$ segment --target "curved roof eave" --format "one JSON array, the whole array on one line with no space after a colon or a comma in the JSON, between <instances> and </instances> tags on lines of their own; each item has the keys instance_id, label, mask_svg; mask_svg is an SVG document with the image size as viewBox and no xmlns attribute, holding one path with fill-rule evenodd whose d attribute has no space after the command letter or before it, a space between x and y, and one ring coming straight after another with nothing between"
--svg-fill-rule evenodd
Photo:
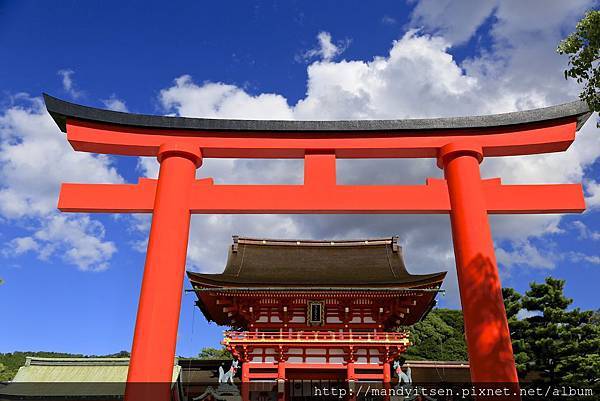
<instances>
[{"instance_id":1,"label":"curved roof eave","mask_svg":"<svg viewBox=\"0 0 600 401\"><path fill-rule=\"evenodd\" d=\"M360 286L358 283L344 283L346 282L321 284L314 282L281 282L276 280L272 280L265 282L239 280L235 277L221 273L200 273L186 270L188 278L192 284L204 284L213 287L217 290L222 287L235 288L243 288L247 286L254 288L262 287L268 289L274 286L281 287L305 288L308 289L316 287L328 287L333 288L338 287L343 288L358 287L379 288L385 288L390 286L412 288L424 285L437 284L441 285L448 272L440 272L425 274L409 274L407 279L403 280L389 281L366 282Z\"/></svg>"},{"instance_id":2,"label":"curved roof eave","mask_svg":"<svg viewBox=\"0 0 600 401\"><path fill-rule=\"evenodd\" d=\"M113 111L74 104L51 96L47 94L43 94L47 110L62 131L66 132L66 118L102 123L144 128L185 130L255 132L368 132L438 130L488 128L537 123L568 118L576 118L578 130L592 114L585 102L577 101L548 107L522 111L490 115L420 119L374 120L307 121L289 120L253 120L194 118L136 114Z\"/></svg>"}]
</instances>

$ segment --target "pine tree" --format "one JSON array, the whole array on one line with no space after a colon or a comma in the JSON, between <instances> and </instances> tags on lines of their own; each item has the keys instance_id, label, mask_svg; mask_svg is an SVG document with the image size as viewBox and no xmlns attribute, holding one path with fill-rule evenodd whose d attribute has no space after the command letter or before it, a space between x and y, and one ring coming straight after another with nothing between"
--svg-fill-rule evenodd
<instances>
[{"instance_id":1,"label":"pine tree","mask_svg":"<svg viewBox=\"0 0 600 401\"><path fill-rule=\"evenodd\" d=\"M522 296L512 288L503 288L502 290L504 301L510 332L517 371L520 377L523 378L527 375L530 358L527 347L527 341L524 335L524 331L528 324L527 320L521 320L518 315L522 308Z\"/></svg>"},{"instance_id":2,"label":"pine tree","mask_svg":"<svg viewBox=\"0 0 600 401\"><path fill-rule=\"evenodd\" d=\"M564 281L548 277L543 284L531 283L530 288L520 300L521 308L536 314L521 320L517 319L515 311L518 304L518 298L508 290L504 290L507 297L507 311L510 310L509 321L513 343L521 375L534 371L538 381L556 385L568 383L596 387L596 392L600 375L600 327L597 314L591 311L582 311L578 308L567 310L573 300L564 296ZM527 358L521 359L521 352Z\"/></svg>"}]
</instances>

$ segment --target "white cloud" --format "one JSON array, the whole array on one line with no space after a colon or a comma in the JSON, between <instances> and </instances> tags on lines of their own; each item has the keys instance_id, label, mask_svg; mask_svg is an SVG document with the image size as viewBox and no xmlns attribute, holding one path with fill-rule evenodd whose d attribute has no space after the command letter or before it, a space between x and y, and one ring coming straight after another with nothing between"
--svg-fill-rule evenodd
<instances>
[{"instance_id":1,"label":"white cloud","mask_svg":"<svg viewBox=\"0 0 600 401\"><path fill-rule=\"evenodd\" d=\"M309 60L317 58L326 62L331 61L346 50L350 44L350 40L339 41L336 45L332 42L332 38L329 32L322 31L317 35L318 47L306 51L303 55L303 60Z\"/></svg>"},{"instance_id":2,"label":"white cloud","mask_svg":"<svg viewBox=\"0 0 600 401\"><path fill-rule=\"evenodd\" d=\"M220 83L207 82L202 85L198 85L193 82L190 76L185 75L175 79L175 85L160 92L160 102L166 110L174 111L181 116L198 116L213 118L226 115L230 118L251 119L291 119L292 115L284 97L274 94L261 94L257 96L251 96L237 86Z\"/></svg>"},{"instance_id":3,"label":"white cloud","mask_svg":"<svg viewBox=\"0 0 600 401\"><path fill-rule=\"evenodd\" d=\"M397 22L398 21L394 18L388 15L384 15L381 20L381 23L385 25L395 25Z\"/></svg>"},{"instance_id":4,"label":"white cloud","mask_svg":"<svg viewBox=\"0 0 600 401\"><path fill-rule=\"evenodd\" d=\"M577 19L587 10L597 4L597 0L572 0L568 2L560 0L530 0L526 2L518 0L496 0L497 5L495 15L497 22L494 26L494 34L500 36L512 42L523 39L533 39L529 36L536 33L539 40L543 41L545 34L554 33L560 40L560 32L566 30L573 30Z\"/></svg>"},{"instance_id":5,"label":"white cloud","mask_svg":"<svg viewBox=\"0 0 600 401\"><path fill-rule=\"evenodd\" d=\"M107 269L109 260L116 251L116 247L112 241L104 241L105 233L103 225L99 222L91 219L87 216L71 216L53 213L47 216L42 217L40 227L31 236L15 238L8 243L4 254L8 256L18 256L29 251L37 253L38 258L42 260L49 260L52 256L57 256L64 261L75 266L84 271L101 271Z\"/></svg>"},{"instance_id":6,"label":"white cloud","mask_svg":"<svg viewBox=\"0 0 600 401\"><path fill-rule=\"evenodd\" d=\"M526 267L541 270L553 270L561 263L565 261L572 263L584 263L588 265L596 265L600 264L600 256L581 252L571 251L559 251L555 248L555 244L551 243L544 247L535 246L529 239L524 240L513 240L511 244L511 249L497 248L496 255L498 263L505 268L504 272L510 275L510 270L515 267L521 268Z\"/></svg>"},{"instance_id":7,"label":"white cloud","mask_svg":"<svg viewBox=\"0 0 600 401\"><path fill-rule=\"evenodd\" d=\"M531 39L543 42L544 36L550 30L558 31L566 26L572 29L574 19L587 9L592 8L596 0L531 0L527 1L515 0L419 0L411 14L410 27L422 27L428 31L444 36L453 44L462 44L474 36L476 32L489 18L493 18L493 34L498 38L513 42L525 38L521 35L537 34L537 38L531 37L521 44L527 46L535 43Z\"/></svg>"},{"instance_id":8,"label":"white cloud","mask_svg":"<svg viewBox=\"0 0 600 401\"><path fill-rule=\"evenodd\" d=\"M590 228L585 225L585 223L579 220L577 220L572 223L573 227L577 230L579 234L578 238L584 240L589 239L596 240L600 240L600 232L589 229Z\"/></svg>"},{"instance_id":9,"label":"white cloud","mask_svg":"<svg viewBox=\"0 0 600 401\"><path fill-rule=\"evenodd\" d=\"M596 265L600 265L600 256L596 255L588 255L582 252L569 252L568 257L569 260L574 263L579 263L584 262L588 264Z\"/></svg>"},{"instance_id":10,"label":"white cloud","mask_svg":"<svg viewBox=\"0 0 600 401\"><path fill-rule=\"evenodd\" d=\"M597 209L600 205L600 182L593 179L586 179L584 182L584 186L587 194L586 199L586 204L589 208L593 209Z\"/></svg>"},{"instance_id":11,"label":"white cloud","mask_svg":"<svg viewBox=\"0 0 600 401\"><path fill-rule=\"evenodd\" d=\"M40 247L39 243L35 239L31 237L19 237L13 239L9 242L9 246L5 250L5 255L10 255L12 254L16 256L26 253L30 251L37 251Z\"/></svg>"},{"instance_id":12,"label":"white cloud","mask_svg":"<svg viewBox=\"0 0 600 401\"><path fill-rule=\"evenodd\" d=\"M115 111L123 112L127 112L129 111L124 101L118 98L117 98L115 94L113 94L107 99L103 99L102 102L107 109Z\"/></svg>"},{"instance_id":13,"label":"white cloud","mask_svg":"<svg viewBox=\"0 0 600 401\"><path fill-rule=\"evenodd\" d=\"M511 268L515 266L525 266L540 269L555 269L558 257L551 253L547 253L543 254L541 250L526 240L520 241L515 240L512 245L513 249L509 251L502 248L496 249L497 262L507 268Z\"/></svg>"},{"instance_id":14,"label":"white cloud","mask_svg":"<svg viewBox=\"0 0 600 401\"><path fill-rule=\"evenodd\" d=\"M579 4L547 20L551 23L531 26L538 38L519 43L525 35L533 35L524 23L520 25L507 21L513 10L508 5L497 11L492 33L494 41L493 52L470 58L459 65L447 50L462 37L470 36L498 4L474 5L472 21L466 32L450 33L449 28L442 30L447 36L432 36L412 30L393 43L389 54L369 60L317 61L308 66L307 95L295 105L289 105L285 98L275 94L251 95L233 85L207 82L196 85L188 75L178 78L172 86L161 91L160 100L167 113L189 116L225 118L245 118L334 119L406 118L485 114L539 107L576 98L577 86L563 79L565 60L555 53L556 39L566 21L570 22L580 10ZM225 247L231 234L322 238L363 237L400 234L409 268L414 273L449 270L446 285L449 291L449 305L457 305L458 296L448 216L212 216L193 218L189 260L193 267L208 271L221 271L226 256ZM489 159L481 166L485 177L501 176L505 182L540 183L578 182L584 180L586 170L600 155L600 137L591 121L579 132L577 141L567 152L550 155ZM495 239L506 248L498 247L498 261L508 267L517 265L540 269L552 269L565 256L558 256L552 247L540 248L531 240L548 235L561 235L559 215L521 216L493 216L492 225ZM442 176L432 160L338 161L338 181L346 183L422 183L427 176ZM279 180L300 178L296 172L291 174L273 161L223 160L207 160L198 172L199 176L229 177L239 182L253 182L264 175L276 174ZM140 163L151 173L157 172L157 165L152 159ZM595 182L589 182L586 189L593 198L597 192ZM593 261L594 256L580 255L581 260Z\"/></svg>"},{"instance_id":15,"label":"white cloud","mask_svg":"<svg viewBox=\"0 0 600 401\"><path fill-rule=\"evenodd\" d=\"M449 43L441 37L420 36L414 31L410 31L394 43L387 57L377 57L371 61L346 61L323 63L313 63L308 68L307 96L294 107L294 116L299 119L345 119L422 117L446 115L465 114L482 103L475 98L478 85L477 78L465 75L447 51Z\"/></svg>"},{"instance_id":16,"label":"white cloud","mask_svg":"<svg viewBox=\"0 0 600 401\"><path fill-rule=\"evenodd\" d=\"M44 215L56 210L60 182L122 182L121 178L113 166L109 157L102 155L94 155L82 152L74 152L64 135L59 131L54 122L46 112L39 98L30 98L18 106L14 106L4 111L0 116L0 213L4 216L13 218Z\"/></svg>"},{"instance_id":17,"label":"white cloud","mask_svg":"<svg viewBox=\"0 0 600 401\"><path fill-rule=\"evenodd\" d=\"M468 40L475 32L492 12L497 5L498 0L480 0L476 1L468 0L419 0L411 15L411 26L416 27L423 27L429 31L445 37L454 44L459 44Z\"/></svg>"},{"instance_id":18,"label":"white cloud","mask_svg":"<svg viewBox=\"0 0 600 401\"><path fill-rule=\"evenodd\" d=\"M589 255L579 252L569 252L568 254L568 258L571 262L576 263L586 262L587 264L600 265L600 256L596 255Z\"/></svg>"},{"instance_id":19,"label":"white cloud","mask_svg":"<svg viewBox=\"0 0 600 401\"><path fill-rule=\"evenodd\" d=\"M252 94L237 86L220 82L195 83L188 74L177 78L173 85L160 91L159 100L166 113L183 116L254 119L352 119L430 117L495 113L542 106L576 98L577 86L563 79L565 59L555 54L554 49L566 26L571 24L589 2L552 2L547 6L525 6L517 1L448 2L419 1L412 16L412 27L425 29L410 31L393 43L388 54L369 60L333 61L348 46L348 41L334 43L327 31L318 34L319 46L305 54L320 59L308 66L307 95L296 104L291 106L284 97L276 93ZM92 220L61 220L53 213L59 181L118 182L122 180L112 166L110 158L73 152L47 116L39 110L14 107L5 112L0 123L2 137L0 213L10 219L38 217L40 222L30 235L13 239L14 253L36 252L40 258L62 254L70 262L83 269L102 269L115 251ZM449 290L450 304L456 305L458 297L448 216L275 216L197 216L193 217L189 253L190 267L206 271L221 271L231 234L267 236L324 238L361 237L400 234L409 268L414 273L449 270L446 286ZM560 154L486 160L482 166L484 176L501 176L505 182L543 183L587 181L588 204L600 204L600 184L584 176L586 169L599 157L600 139L591 122L587 124L570 150ZM561 258L553 250L536 247L531 239L560 234L560 216L499 216L492 219L494 237L506 248L498 247L498 261L508 267L518 264L540 269L552 269ZM441 175L432 160L354 161L338 162L340 181L358 183L423 182L426 177ZM299 182L302 178L301 161L206 160L197 176L212 176L227 182ZM467 41L492 14L491 48L458 64L449 51L450 46ZM141 159L139 165L144 174L155 175L159 167L154 159ZM63 84L73 97L80 95L72 83L72 70L62 70ZM593 263L595 256L571 253L569 259ZM140 230L148 229L148 217L134 220ZM108 102L107 108L126 110L125 103ZM61 230L90 239L78 241L75 235L52 235ZM423 34L436 31L439 35Z\"/></svg>"},{"instance_id":20,"label":"white cloud","mask_svg":"<svg viewBox=\"0 0 600 401\"><path fill-rule=\"evenodd\" d=\"M74 73L74 71L70 69L62 69L57 72L62 78L62 82L63 88L73 99L77 99L81 97L83 93L77 89L74 81L72 77Z\"/></svg>"},{"instance_id":21,"label":"white cloud","mask_svg":"<svg viewBox=\"0 0 600 401\"><path fill-rule=\"evenodd\" d=\"M108 261L116 249L112 242L104 240L104 230L102 224L84 215L60 215L56 209L59 190L61 182L84 182L117 183L124 182L112 164L110 157L74 151L44 109L41 99L20 95L15 98L17 103L0 114L0 215L10 224L33 233L8 239L4 247L4 254L14 256L28 252L35 252L40 259L46 259L52 255L58 255L67 262L83 270L101 270L107 267Z\"/></svg>"}]
</instances>

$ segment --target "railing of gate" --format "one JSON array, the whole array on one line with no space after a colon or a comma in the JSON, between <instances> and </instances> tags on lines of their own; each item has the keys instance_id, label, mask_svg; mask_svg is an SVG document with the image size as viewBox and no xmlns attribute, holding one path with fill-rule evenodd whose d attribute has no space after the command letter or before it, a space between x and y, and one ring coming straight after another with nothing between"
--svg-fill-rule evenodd
<instances>
[{"instance_id":1,"label":"railing of gate","mask_svg":"<svg viewBox=\"0 0 600 401\"><path fill-rule=\"evenodd\" d=\"M358 343L372 342L381 343L409 343L408 332L368 332L346 331L342 332L332 331L281 331L277 332L257 331L225 331L224 333L226 342L310 342L318 341L329 342Z\"/></svg>"}]
</instances>

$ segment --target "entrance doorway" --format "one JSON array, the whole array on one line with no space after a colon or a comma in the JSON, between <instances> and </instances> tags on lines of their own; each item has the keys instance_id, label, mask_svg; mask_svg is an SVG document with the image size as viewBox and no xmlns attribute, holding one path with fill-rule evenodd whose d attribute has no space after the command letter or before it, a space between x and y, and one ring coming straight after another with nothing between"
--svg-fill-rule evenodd
<instances>
[{"instance_id":1,"label":"entrance doorway","mask_svg":"<svg viewBox=\"0 0 600 401\"><path fill-rule=\"evenodd\" d=\"M346 369L286 369L286 391L288 395L287 399L293 401L324 400L340 400L340 390L345 391L346 395L348 390L347 375Z\"/></svg>"}]
</instances>

